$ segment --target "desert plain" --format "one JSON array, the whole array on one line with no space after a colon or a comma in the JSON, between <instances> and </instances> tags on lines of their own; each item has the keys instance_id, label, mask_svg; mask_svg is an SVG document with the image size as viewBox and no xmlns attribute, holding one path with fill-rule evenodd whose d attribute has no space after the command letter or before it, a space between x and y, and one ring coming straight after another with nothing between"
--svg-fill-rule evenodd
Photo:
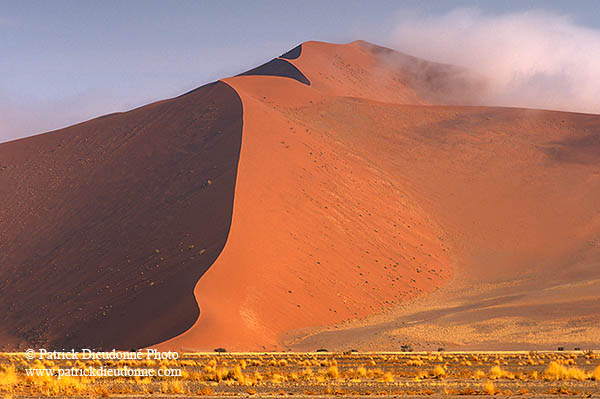
<instances>
[{"instance_id":1,"label":"desert plain","mask_svg":"<svg viewBox=\"0 0 600 399\"><path fill-rule=\"evenodd\" d=\"M350 351L342 353L185 353L175 360L119 360L111 361L27 360L24 354L4 354L0 356L0 395L14 398L56 397L65 398L108 397L130 398L153 397L167 398L188 397L226 398L249 397L279 397L302 398L337 397L463 397L467 396L490 397L524 397L543 398L567 395L577 397L597 397L600 393L600 355L591 351L545 352L442 352L417 353L399 352L361 353ZM27 376L26 369L50 370L93 367L179 370L179 376L159 377L115 377Z\"/></svg>"}]
</instances>

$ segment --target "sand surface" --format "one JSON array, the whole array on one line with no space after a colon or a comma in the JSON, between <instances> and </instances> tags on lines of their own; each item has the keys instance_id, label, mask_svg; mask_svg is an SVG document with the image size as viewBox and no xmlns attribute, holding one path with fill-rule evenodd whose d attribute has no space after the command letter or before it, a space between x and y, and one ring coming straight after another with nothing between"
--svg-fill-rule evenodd
<instances>
[{"instance_id":1,"label":"sand surface","mask_svg":"<svg viewBox=\"0 0 600 399\"><path fill-rule=\"evenodd\" d=\"M432 105L431 82L438 80L436 101L456 95L456 70L436 63L423 68L439 74L423 83L423 74L414 75L414 60L359 42L344 45L304 42L300 57L290 60L311 82L310 87L284 77L238 77L225 80L240 94L244 108L244 131L230 239L220 257L194 289L202 314L192 329L163 345L170 348L252 350L338 348L390 349L407 342L428 349L440 347L553 347L558 343L588 344L600 341L597 327L600 296L596 282L600 274L600 172L599 116L521 109Z\"/></svg>"}]
</instances>

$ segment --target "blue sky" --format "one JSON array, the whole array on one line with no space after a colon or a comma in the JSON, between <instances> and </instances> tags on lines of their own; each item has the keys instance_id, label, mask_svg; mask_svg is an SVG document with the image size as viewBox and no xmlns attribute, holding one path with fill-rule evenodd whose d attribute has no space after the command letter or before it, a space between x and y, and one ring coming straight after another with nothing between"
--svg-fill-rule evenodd
<instances>
[{"instance_id":1,"label":"blue sky","mask_svg":"<svg viewBox=\"0 0 600 399\"><path fill-rule=\"evenodd\" d=\"M483 15L493 16L532 10L547 11L565 18L576 27L593 32L600 31L600 9L595 1L352 1L136 1L0 1L0 142L62 127L110 112L127 110L152 101L174 96L218 78L235 74L266 61L303 41L314 40L341 42L363 39L394 46L400 17L412 13L423 18L435 18L461 8L475 8Z\"/></svg>"}]
</instances>

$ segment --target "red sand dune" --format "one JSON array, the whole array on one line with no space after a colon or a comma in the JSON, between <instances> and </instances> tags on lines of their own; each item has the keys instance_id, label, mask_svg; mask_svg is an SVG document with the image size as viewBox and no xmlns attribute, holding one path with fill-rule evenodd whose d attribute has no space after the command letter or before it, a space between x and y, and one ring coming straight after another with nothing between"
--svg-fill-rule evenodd
<instances>
[{"instance_id":1,"label":"red sand dune","mask_svg":"<svg viewBox=\"0 0 600 399\"><path fill-rule=\"evenodd\" d=\"M167 339L157 347L198 351L224 347L229 350L317 349L397 349L403 342L421 348L547 348L563 341L580 345L600 344L600 116L513 108L463 106L476 103L485 83L460 68L424 61L361 41L343 45L309 41L280 59L224 81L240 97L243 109L243 130L236 177L232 163L236 159L235 145L230 144L218 154L231 154L223 166L235 181L233 208L220 208L219 236L207 263L189 259L185 265L168 255L172 272L155 274L166 282L159 298L146 288L152 314L148 323L137 327L116 317L110 327L88 336L97 342L102 335L120 329L145 338L120 342L117 337L97 344L102 346L142 345ZM77 199L99 194L85 185L70 198L61 196L65 186L35 200L33 207L13 201L14 209L1 214L12 226L1 233L10 237L5 247L17 255L0 259L1 281L19 301L2 300L1 314L6 322L32 327L32 319L20 313L40 302L41 295L23 295L26 280L46 275L30 267L15 283L8 263L36 250L43 237L52 237L51 245L69 247L75 255L80 242L63 239L65 231L33 235L35 239L26 245L14 231L27 209L35 210L20 231L28 232L50 212L56 220L79 221L63 211L51 211L45 198L52 198L58 210L70 207ZM10 155L21 144L23 153L16 178L37 185L36 175L24 160L34 159L44 137L77 137L79 131L90 131L98 159L106 163L103 142L114 143L116 132L164 117L151 106L142 119L123 129L126 119L89 130L95 121L47 135L0 146L0 154ZM79 204L80 212L90 212L90 220L97 220L98 234L108 234L131 220L162 220L169 207L138 212L135 202L149 197L138 187L151 183L156 169L138 161L138 177L126 193L133 203L128 214L98 213ZM102 241L98 247L108 252L85 258L87 261L110 256L115 265L129 247L140 248L140 254L164 242L176 249L181 237L172 232L184 219L174 219L142 234L139 228L129 228L129 240L112 249L114 242ZM194 119L187 116L191 109L208 109L207 96L167 101L171 123L194 132ZM199 163L205 169L223 156L208 157L210 148L198 148L198 158L173 169L164 163L164 177L172 179ZM52 338L73 327L66 323L61 329L52 324L38 336L52 343L84 343L92 328L100 324L88 323L75 341ZM230 197L234 180L223 181L221 197L204 190L206 202L186 201L182 215ZM100 299L128 314L130 297L102 292L100 296L87 295L90 303ZM186 137L173 144L159 133L148 134L150 148L186 148ZM201 223L213 210L187 221L210 243L212 223ZM183 180L168 192L189 196L201 189ZM14 337L15 342L33 342L19 329L0 331L0 336ZM41 270L53 267L52 251L27 262L43 266ZM101 188L112 182L114 173L95 173ZM61 257L69 271L82 257ZM82 145L71 151L80 157L93 147ZM62 158L50 156L44 168L60 164ZM229 103L211 108L217 119ZM199 311L189 304L192 284ZM169 295L186 299L185 311ZM139 271L141 254L127 270ZM107 210L124 198L106 199ZM5 198L15 198L13 188L2 192ZM64 320L52 307L54 321ZM141 150L133 145L122 154ZM84 177L74 174L72 185ZM102 275L118 280L111 272ZM88 224L77 224L79 232Z\"/></svg>"},{"instance_id":2,"label":"red sand dune","mask_svg":"<svg viewBox=\"0 0 600 399\"><path fill-rule=\"evenodd\" d=\"M372 333L390 330L390 322L406 313L406 308L395 306L450 283L437 295L450 303L472 288L509 285L512 303L519 294L525 302L508 316L529 317L555 303L585 301L585 306L546 316L567 323L577 318L589 319L600 307L600 294L574 286L559 297L538 302L541 292L581 280L594 282L598 278L599 200L599 116L503 108L439 106L424 105L435 101L445 103L476 98L482 85L457 68L421 61L362 42L341 45L313 42L303 44L300 57L290 60L312 82L309 87L283 77L236 77L225 80L240 94L244 107L244 132L231 233L223 253L197 285L195 292L202 314L192 329L161 346L179 349L210 349L221 345L233 350L331 347L341 349L359 344L364 348L396 349L400 342L376 339ZM375 313L386 313L386 319L345 330L343 322ZM338 324L331 332L320 334L302 328ZM599 342L594 331L577 342ZM500 315L491 310L482 318L488 320ZM445 343L439 335L428 344ZM531 325L520 329L521 335L531 332Z\"/></svg>"}]
</instances>

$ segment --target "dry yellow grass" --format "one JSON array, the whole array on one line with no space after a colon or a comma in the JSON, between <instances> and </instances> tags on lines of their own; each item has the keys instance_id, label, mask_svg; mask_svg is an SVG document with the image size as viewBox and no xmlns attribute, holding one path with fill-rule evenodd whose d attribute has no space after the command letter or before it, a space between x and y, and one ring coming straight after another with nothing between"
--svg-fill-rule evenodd
<instances>
[{"instance_id":1,"label":"dry yellow grass","mask_svg":"<svg viewBox=\"0 0 600 399\"><path fill-rule=\"evenodd\" d=\"M592 379L594 373L588 373L576 367L565 367L564 365L557 362L553 361L548 366L544 373L544 378L550 380L554 380L573 379L582 381L588 379ZM566 364L574 364L572 361Z\"/></svg>"},{"instance_id":2,"label":"dry yellow grass","mask_svg":"<svg viewBox=\"0 0 600 399\"><path fill-rule=\"evenodd\" d=\"M568 384L569 392L586 393L588 388L600 381L600 359L593 353L568 354L564 353L466 354L360 354L344 355L335 353L321 354L283 353L266 355L254 354L186 354L178 361L133 362L99 362L104 367L137 367L150 365L157 369L181 368L181 377L89 378L73 377L25 376L24 369L33 367L45 370L60 367L87 367L98 365L97 361L50 362L28 361L21 356L0 355L0 397L19 396L41 397L50 396L79 397L83 396L104 397L115 395L160 395L164 397L180 395L216 395L235 394L260 395L282 391L299 394L305 391L330 395L381 393L400 395L469 395L512 392L524 395L540 394L540 385L546 394L551 391L556 395L566 392L551 384Z\"/></svg>"},{"instance_id":3,"label":"dry yellow grass","mask_svg":"<svg viewBox=\"0 0 600 399\"><path fill-rule=\"evenodd\" d=\"M482 390L485 394L489 395L493 395L497 392L495 386L493 382L489 381L482 385Z\"/></svg>"}]
</instances>

